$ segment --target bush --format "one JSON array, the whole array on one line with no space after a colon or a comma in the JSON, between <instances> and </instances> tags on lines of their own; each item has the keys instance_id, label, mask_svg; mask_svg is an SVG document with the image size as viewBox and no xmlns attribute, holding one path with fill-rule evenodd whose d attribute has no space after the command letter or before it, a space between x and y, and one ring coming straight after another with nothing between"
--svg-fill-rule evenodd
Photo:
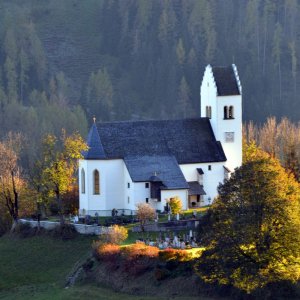
<instances>
[{"instance_id":1,"label":"bush","mask_svg":"<svg viewBox=\"0 0 300 300\"><path fill-rule=\"evenodd\" d=\"M93 250L93 254L96 259L100 261L112 262L112 261L116 260L117 256L121 255L120 254L120 246L115 244L110 244L104 243L104 244L99 241L95 241L97 242L93 242L92 246Z\"/></svg>"},{"instance_id":2,"label":"bush","mask_svg":"<svg viewBox=\"0 0 300 300\"><path fill-rule=\"evenodd\" d=\"M109 232L105 234L101 234L99 237L99 239L102 243L115 244L120 244L127 239L128 235L128 230L124 227L116 225L113 225Z\"/></svg>"},{"instance_id":3,"label":"bush","mask_svg":"<svg viewBox=\"0 0 300 300\"><path fill-rule=\"evenodd\" d=\"M158 256L159 249L155 247L145 245L144 243L136 243L136 244L126 247L122 250L122 255L125 260L124 267L126 272L130 274L135 276L140 275L144 273L148 270L155 266Z\"/></svg>"},{"instance_id":4,"label":"bush","mask_svg":"<svg viewBox=\"0 0 300 300\"><path fill-rule=\"evenodd\" d=\"M54 216L58 215L59 211L59 209L58 204L54 201L50 203L49 206L49 210L52 216Z\"/></svg>"},{"instance_id":5,"label":"bush","mask_svg":"<svg viewBox=\"0 0 300 300\"><path fill-rule=\"evenodd\" d=\"M5 214L1 214L1 210L0 213L0 237L10 230L10 229L12 225L11 218Z\"/></svg>"},{"instance_id":6,"label":"bush","mask_svg":"<svg viewBox=\"0 0 300 300\"><path fill-rule=\"evenodd\" d=\"M54 237L58 238L62 238L62 240L67 240L75 238L78 234L74 226L70 224L63 224L65 225L55 227L52 231L51 229L51 235Z\"/></svg>"},{"instance_id":7,"label":"bush","mask_svg":"<svg viewBox=\"0 0 300 300\"><path fill-rule=\"evenodd\" d=\"M159 253L159 249L157 247L149 246L148 246L143 243L137 243L132 245L131 245L124 248L123 253L126 258L132 260L143 257L152 258L157 258Z\"/></svg>"},{"instance_id":8,"label":"bush","mask_svg":"<svg viewBox=\"0 0 300 300\"><path fill-rule=\"evenodd\" d=\"M175 249L167 248L169 249L161 250L159 253L159 257L161 261L167 262L173 260L173 261L184 262L190 261L192 258L192 254L186 251L186 250Z\"/></svg>"},{"instance_id":9,"label":"bush","mask_svg":"<svg viewBox=\"0 0 300 300\"><path fill-rule=\"evenodd\" d=\"M31 237L35 235L37 231L37 228L31 227L32 226L28 223L18 223L14 229L14 233L20 237L22 238L26 238Z\"/></svg>"}]
</instances>

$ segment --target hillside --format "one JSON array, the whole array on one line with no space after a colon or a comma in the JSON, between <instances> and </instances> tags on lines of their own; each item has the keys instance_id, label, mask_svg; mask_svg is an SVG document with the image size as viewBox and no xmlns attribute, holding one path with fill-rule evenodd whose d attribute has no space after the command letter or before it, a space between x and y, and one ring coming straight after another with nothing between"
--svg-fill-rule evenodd
<instances>
[{"instance_id":1,"label":"hillside","mask_svg":"<svg viewBox=\"0 0 300 300\"><path fill-rule=\"evenodd\" d=\"M86 237L78 237L74 240L64 241L44 236L38 236L30 238L22 239L15 237L4 236L0 238L0 299L7 299L23 300L30 299L44 300L61 299L94 299L113 300L121 298L125 300L138 300L142 297L114 291L110 287L105 287L92 281L81 284L65 289L64 286L67 277L76 262L83 260L91 249L91 240L96 238ZM179 297L176 296L171 299L178 300L194 300L198 299L209 300L215 299L212 298L190 296ZM146 300L164 300L165 296L141 296Z\"/></svg>"},{"instance_id":2,"label":"hillside","mask_svg":"<svg viewBox=\"0 0 300 300\"><path fill-rule=\"evenodd\" d=\"M85 136L90 118L94 114L98 120L155 119L191 117L199 115L199 87L205 67L208 63L215 65L228 65L234 62L238 68L243 87L244 120L253 120L257 123L263 123L267 116L287 117L298 122L300 105L298 100L300 36L298 32L299 24L299 5L297 1L223 0L173 0L153 1L109 0L25 1L3 1L0 8L0 137L10 130L21 131L36 141L46 132L59 133L63 126L69 131L79 130ZM31 150L39 146L34 143Z\"/></svg>"}]
</instances>

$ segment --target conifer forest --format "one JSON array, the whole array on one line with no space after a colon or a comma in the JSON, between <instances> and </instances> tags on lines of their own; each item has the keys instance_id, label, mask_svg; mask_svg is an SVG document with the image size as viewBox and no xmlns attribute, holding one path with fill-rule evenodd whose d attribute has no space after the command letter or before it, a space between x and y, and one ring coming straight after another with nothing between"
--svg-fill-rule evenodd
<instances>
[{"instance_id":1,"label":"conifer forest","mask_svg":"<svg viewBox=\"0 0 300 300\"><path fill-rule=\"evenodd\" d=\"M299 25L300 5L297 0L163 0L121 0L50 0L2 0L0 7L0 138L10 131L18 131L30 140L28 152L37 152L41 138L47 132L59 134L63 127L69 132L78 131L85 136L93 115L99 121L182 118L199 116L199 88L206 65L237 65L243 88L243 121L253 120L255 124L263 124L268 116L287 117L294 122L299 122L300 103L298 93L300 89L299 62L300 44Z\"/></svg>"}]
</instances>

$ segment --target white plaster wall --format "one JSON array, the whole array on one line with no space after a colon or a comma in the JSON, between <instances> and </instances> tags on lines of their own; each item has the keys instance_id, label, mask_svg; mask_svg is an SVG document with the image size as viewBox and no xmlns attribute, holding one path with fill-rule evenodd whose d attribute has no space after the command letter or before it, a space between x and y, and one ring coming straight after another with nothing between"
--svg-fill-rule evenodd
<instances>
[{"instance_id":1,"label":"white plaster wall","mask_svg":"<svg viewBox=\"0 0 300 300\"><path fill-rule=\"evenodd\" d=\"M134 183L132 180L128 171L125 163L122 164L124 164L123 175L124 173L123 194L123 204L122 208L134 210L136 210L135 204L134 201ZM130 188L128 188L128 183L130 184Z\"/></svg>"},{"instance_id":2,"label":"white plaster wall","mask_svg":"<svg viewBox=\"0 0 300 300\"><path fill-rule=\"evenodd\" d=\"M135 205L139 204L140 203L146 203L146 198L148 198L149 199L149 203L150 205L150 185L149 183L149 188L145 188L145 182L135 182L134 185L134 195Z\"/></svg>"},{"instance_id":3,"label":"white plaster wall","mask_svg":"<svg viewBox=\"0 0 300 300\"><path fill-rule=\"evenodd\" d=\"M221 116L218 121L218 131L216 134L216 139L220 141L222 144L223 149L227 158L226 166L232 171L237 167L241 166L242 162L242 102L240 94L235 96L221 96L217 97L218 109L218 115ZM224 119L224 106L234 106L234 119ZM234 132L234 142L225 142L225 132Z\"/></svg>"},{"instance_id":4,"label":"white plaster wall","mask_svg":"<svg viewBox=\"0 0 300 300\"><path fill-rule=\"evenodd\" d=\"M124 202L124 171L123 173L124 164L123 160L119 159L114 160L85 160L86 166L86 196L88 200L87 210L111 210L114 208L124 208L123 204ZM93 195L93 173L96 168L99 172L100 176L100 195ZM80 210L85 207L80 206ZM85 201L81 203L84 205Z\"/></svg>"},{"instance_id":5,"label":"white plaster wall","mask_svg":"<svg viewBox=\"0 0 300 300\"><path fill-rule=\"evenodd\" d=\"M217 124L218 114L216 105L217 103L216 99L217 97L217 90L213 75L211 66L209 65L208 65L205 70L200 90L200 97L201 99L200 104L201 117L206 117L206 106L211 106L212 110L212 113L211 124L214 132L217 132L218 128L217 129Z\"/></svg>"},{"instance_id":6,"label":"white plaster wall","mask_svg":"<svg viewBox=\"0 0 300 300\"><path fill-rule=\"evenodd\" d=\"M162 190L161 193L161 201L156 203L160 204L159 205L157 209L163 211L168 199L177 196L181 199L182 203L182 209L184 210L188 209L188 190L186 189L181 189L177 190Z\"/></svg>"},{"instance_id":7,"label":"white plaster wall","mask_svg":"<svg viewBox=\"0 0 300 300\"><path fill-rule=\"evenodd\" d=\"M206 205L211 204L213 200L217 195L217 187L219 183L224 181L224 162L220 162L216 163L209 163L187 164L183 164L179 165L185 177L186 181L198 181L197 174L197 168L202 168L203 172L204 172L203 177L203 188L206 193L203 197L204 202L201 204ZM209 165L211 165L211 170L207 170ZM209 202L209 198L211 199Z\"/></svg>"},{"instance_id":8,"label":"white plaster wall","mask_svg":"<svg viewBox=\"0 0 300 300\"><path fill-rule=\"evenodd\" d=\"M82 209L88 210L88 194L87 175L87 165L86 160L81 160L83 159L79 160L79 198L79 208ZM85 192L83 195L81 188L81 183L82 179L81 176L81 172L82 168L84 169L85 173Z\"/></svg>"}]
</instances>

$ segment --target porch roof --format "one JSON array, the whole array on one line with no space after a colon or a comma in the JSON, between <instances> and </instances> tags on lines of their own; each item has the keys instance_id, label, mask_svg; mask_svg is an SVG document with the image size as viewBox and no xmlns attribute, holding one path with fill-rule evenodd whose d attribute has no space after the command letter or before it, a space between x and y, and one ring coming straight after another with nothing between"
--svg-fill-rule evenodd
<instances>
[{"instance_id":1,"label":"porch roof","mask_svg":"<svg viewBox=\"0 0 300 300\"><path fill-rule=\"evenodd\" d=\"M192 182L188 182L190 189L188 191L188 195L206 195L206 193L203 188L203 186L198 183L200 182L194 181Z\"/></svg>"}]
</instances>

